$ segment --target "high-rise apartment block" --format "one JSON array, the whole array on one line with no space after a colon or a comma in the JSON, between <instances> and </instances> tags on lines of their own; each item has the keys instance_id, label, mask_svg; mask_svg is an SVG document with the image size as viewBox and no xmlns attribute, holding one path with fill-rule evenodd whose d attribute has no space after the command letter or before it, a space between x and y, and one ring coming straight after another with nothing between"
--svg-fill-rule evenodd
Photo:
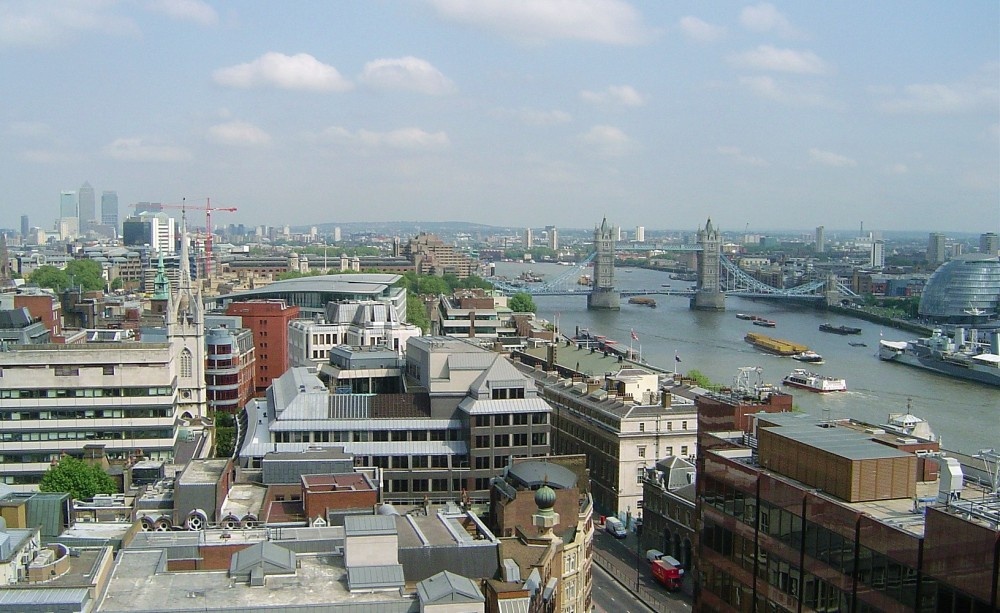
<instances>
[{"instance_id":1,"label":"high-rise apartment block","mask_svg":"<svg viewBox=\"0 0 1000 613\"><path fill-rule=\"evenodd\" d=\"M869 262L869 266L873 268L883 268L885 264L885 242L882 240L874 240L871 244Z\"/></svg>"},{"instance_id":2,"label":"high-rise apartment block","mask_svg":"<svg viewBox=\"0 0 1000 613\"><path fill-rule=\"evenodd\" d=\"M645 230L644 226L636 226L635 242L640 242L640 243L645 241Z\"/></svg>"},{"instance_id":3,"label":"high-rise apartment block","mask_svg":"<svg viewBox=\"0 0 1000 613\"><path fill-rule=\"evenodd\" d=\"M815 231L815 253L825 253L825 230L824 226L818 226Z\"/></svg>"},{"instance_id":4,"label":"high-rise apartment block","mask_svg":"<svg viewBox=\"0 0 1000 613\"><path fill-rule=\"evenodd\" d=\"M946 259L946 238L944 234L938 233L929 233L928 245L926 255L926 261L930 264L938 264L943 263Z\"/></svg>"},{"instance_id":5,"label":"high-rise apartment block","mask_svg":"<svg viewBox=\"0 0 1000 613\"><path fill-rule=\"evenodd\" d=\"M531 228L525 228L524 233L523 243L524 249L529 250L533 248L533 232Z\"/></svg>"},{"instance_id":6,"label":"high-rise apartment block","mask_svg":"<svg viewBox=\"0 0 1000 613\"><path fill-rule=\"evenodd\" d=\"M28 215L21 215L20 221L20 225L21 235L22 242L26 240L28 236L30 230L29 219Z\"/></svg>"},{"instance_id":7,"label":"high-rise apartment block","mask_svg":"<svg viewBox=\"0 0 1000 613\"><path fill-rule=\"evenodd\" d=\"M998 255L1000 252L1000 236L999 234L992 232L981 234L979 252L992 255Z\"/></svg>"},{"instance_id":8,"label":"high-rise apartment block","mask_svg":"<svg viewBox=\"0 0 1000 613\"><path fill-rule=\"evenodd\" d=\"M103 191L101 199L101 224L111 226L118 230L119 222L119 206L118 195L116 191Z\"/></svg>"},{"instance_id":9,"label":"high-rise apartment block","mask_svg":"<svg viewBox=\"0 0 1000 613\"><path fill-rule=\"evenodd\" d=\"M402 255L413 262L417 273L423 275L434 275L453 274L460 279L465 279L474 273L477 265L467 256L456 251L454 246L445 243L435 235L426 233L421 233L402 246Z\"/></svg>"},{"instance_id":10,"label":"high-rise apartment block","mask_svg":"<svg viewBox=\"0 0 1000 613\"><path fill-rule=\"evenodd\" d=\"M548 243L548 247L554 251L557 251L559 247L558 238L558 233L557 229L554 225L546 226L545 230L547 234Z\"/></svg>"}]
</instances>

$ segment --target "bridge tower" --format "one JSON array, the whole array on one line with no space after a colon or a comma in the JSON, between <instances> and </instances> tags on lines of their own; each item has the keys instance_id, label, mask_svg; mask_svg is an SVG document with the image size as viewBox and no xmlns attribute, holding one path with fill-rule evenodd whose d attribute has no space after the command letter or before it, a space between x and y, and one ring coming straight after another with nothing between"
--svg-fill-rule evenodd
<instances>
[{"instance_id":1,"label":"bridge tower","mask_svg":"<svg viewBox=\"0 0 1000 613\"><path fill-rule=\"evenodd\" d=\"M620 296L614 287L614 261L615 243L612 229L605 216L600 227L595 227L594 240L596 252L592 282L592 290L588 297L588 309L595 310L620 310Z\"/></svg>"},{"instance_id":2,"label":"bridge tower","mask_svg":"<svg viewBox=\"0 0 1000 613\"><path fill-rule=\"evenodd\" d=\"M725 297L720 288L720 271L721 243L718 230L713 228L710 218L704 229L699 229L697 236L697 241L701 249L698 255L697 277L698 276L696 291L690 302L690 308L694 310L708 310L721 311L725 310Z\"/></svg>"}]
</instances>

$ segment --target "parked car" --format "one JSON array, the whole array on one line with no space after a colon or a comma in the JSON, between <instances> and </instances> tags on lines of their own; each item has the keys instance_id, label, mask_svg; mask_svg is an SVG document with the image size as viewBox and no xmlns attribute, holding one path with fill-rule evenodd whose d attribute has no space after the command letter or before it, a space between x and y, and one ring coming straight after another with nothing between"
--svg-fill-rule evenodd
<instances>
[{"instance_id":1,"label":"parked car","mask_svg":"<svg viewBox=\"0 0 1000 613\"><path fill-rule=\"evenodd\" d=\"M614 517L608 517L605 521L605 530L615 538L622 539L626 538L627 532L625 527L622 521Z\"/></svg>"}]
</instances>

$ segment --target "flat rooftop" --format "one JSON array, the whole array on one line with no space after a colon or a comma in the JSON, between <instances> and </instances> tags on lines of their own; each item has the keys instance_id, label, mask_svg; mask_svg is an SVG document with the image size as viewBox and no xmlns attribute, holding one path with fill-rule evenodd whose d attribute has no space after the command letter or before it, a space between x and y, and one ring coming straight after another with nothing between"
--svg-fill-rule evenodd
<instances>
[{"instance_id":1,"label":"flat rooftop","mask_svg":"<svg viewBox=\"0 0 1000 613\"><path fill-rule=\"evenodd\" d=\"M348 591L343 557L297 555L299 566L294 575L267 577L263 587L250 587L244 582L231 580L226 572L156 572L161 559L159 550L144 551L123 551L116 562L106 595L100 607L102 611L202 610L251 611L267 607L276 609L308 606L339 605L344 606L382 604L380 610L390 613L397 611L404 612L417 600L415 592L401 596L397 592L352 593Z\"/></svg>"},{"instance_id":2,"label":"flat rooftop","mask_svg":"<svg viewBox=\"0 0 1000 613\"><path fill-rule=\"evenodd\" d=\"M188 464L186 469L181 473L178 481L178 485L208 484L214 484L218 483L229 460L227 459L211 459L207 460L193 460Z\"/></svg>"}]
</instances>

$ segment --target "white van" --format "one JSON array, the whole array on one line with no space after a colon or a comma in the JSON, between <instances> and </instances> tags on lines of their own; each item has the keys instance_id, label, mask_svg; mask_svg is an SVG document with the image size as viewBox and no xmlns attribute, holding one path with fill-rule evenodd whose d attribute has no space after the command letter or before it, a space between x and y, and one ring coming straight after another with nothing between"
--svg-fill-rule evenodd
<instances>
[{"instance_id":1,"label":"white van","mask_svg":"<svg viewBox=\"0 0 1000 613\"><path fill-rule=\"evenodd\" d=\"M664 553L656 549L649 549L646 553L646 558L649 563L651 563L663 557Z\"/></svg>"},{"instance_id":2,"label":"white van","mask_svg":"<svg viewBox=\"0 0 1000 613\"><path fill-rule=\"evenodd\" d=\"M623 539L627 537L627 532L623 523L623 522L615 517L607 517L605 521L605 530L616 538Z\"/></svg>"}]
</instances>

